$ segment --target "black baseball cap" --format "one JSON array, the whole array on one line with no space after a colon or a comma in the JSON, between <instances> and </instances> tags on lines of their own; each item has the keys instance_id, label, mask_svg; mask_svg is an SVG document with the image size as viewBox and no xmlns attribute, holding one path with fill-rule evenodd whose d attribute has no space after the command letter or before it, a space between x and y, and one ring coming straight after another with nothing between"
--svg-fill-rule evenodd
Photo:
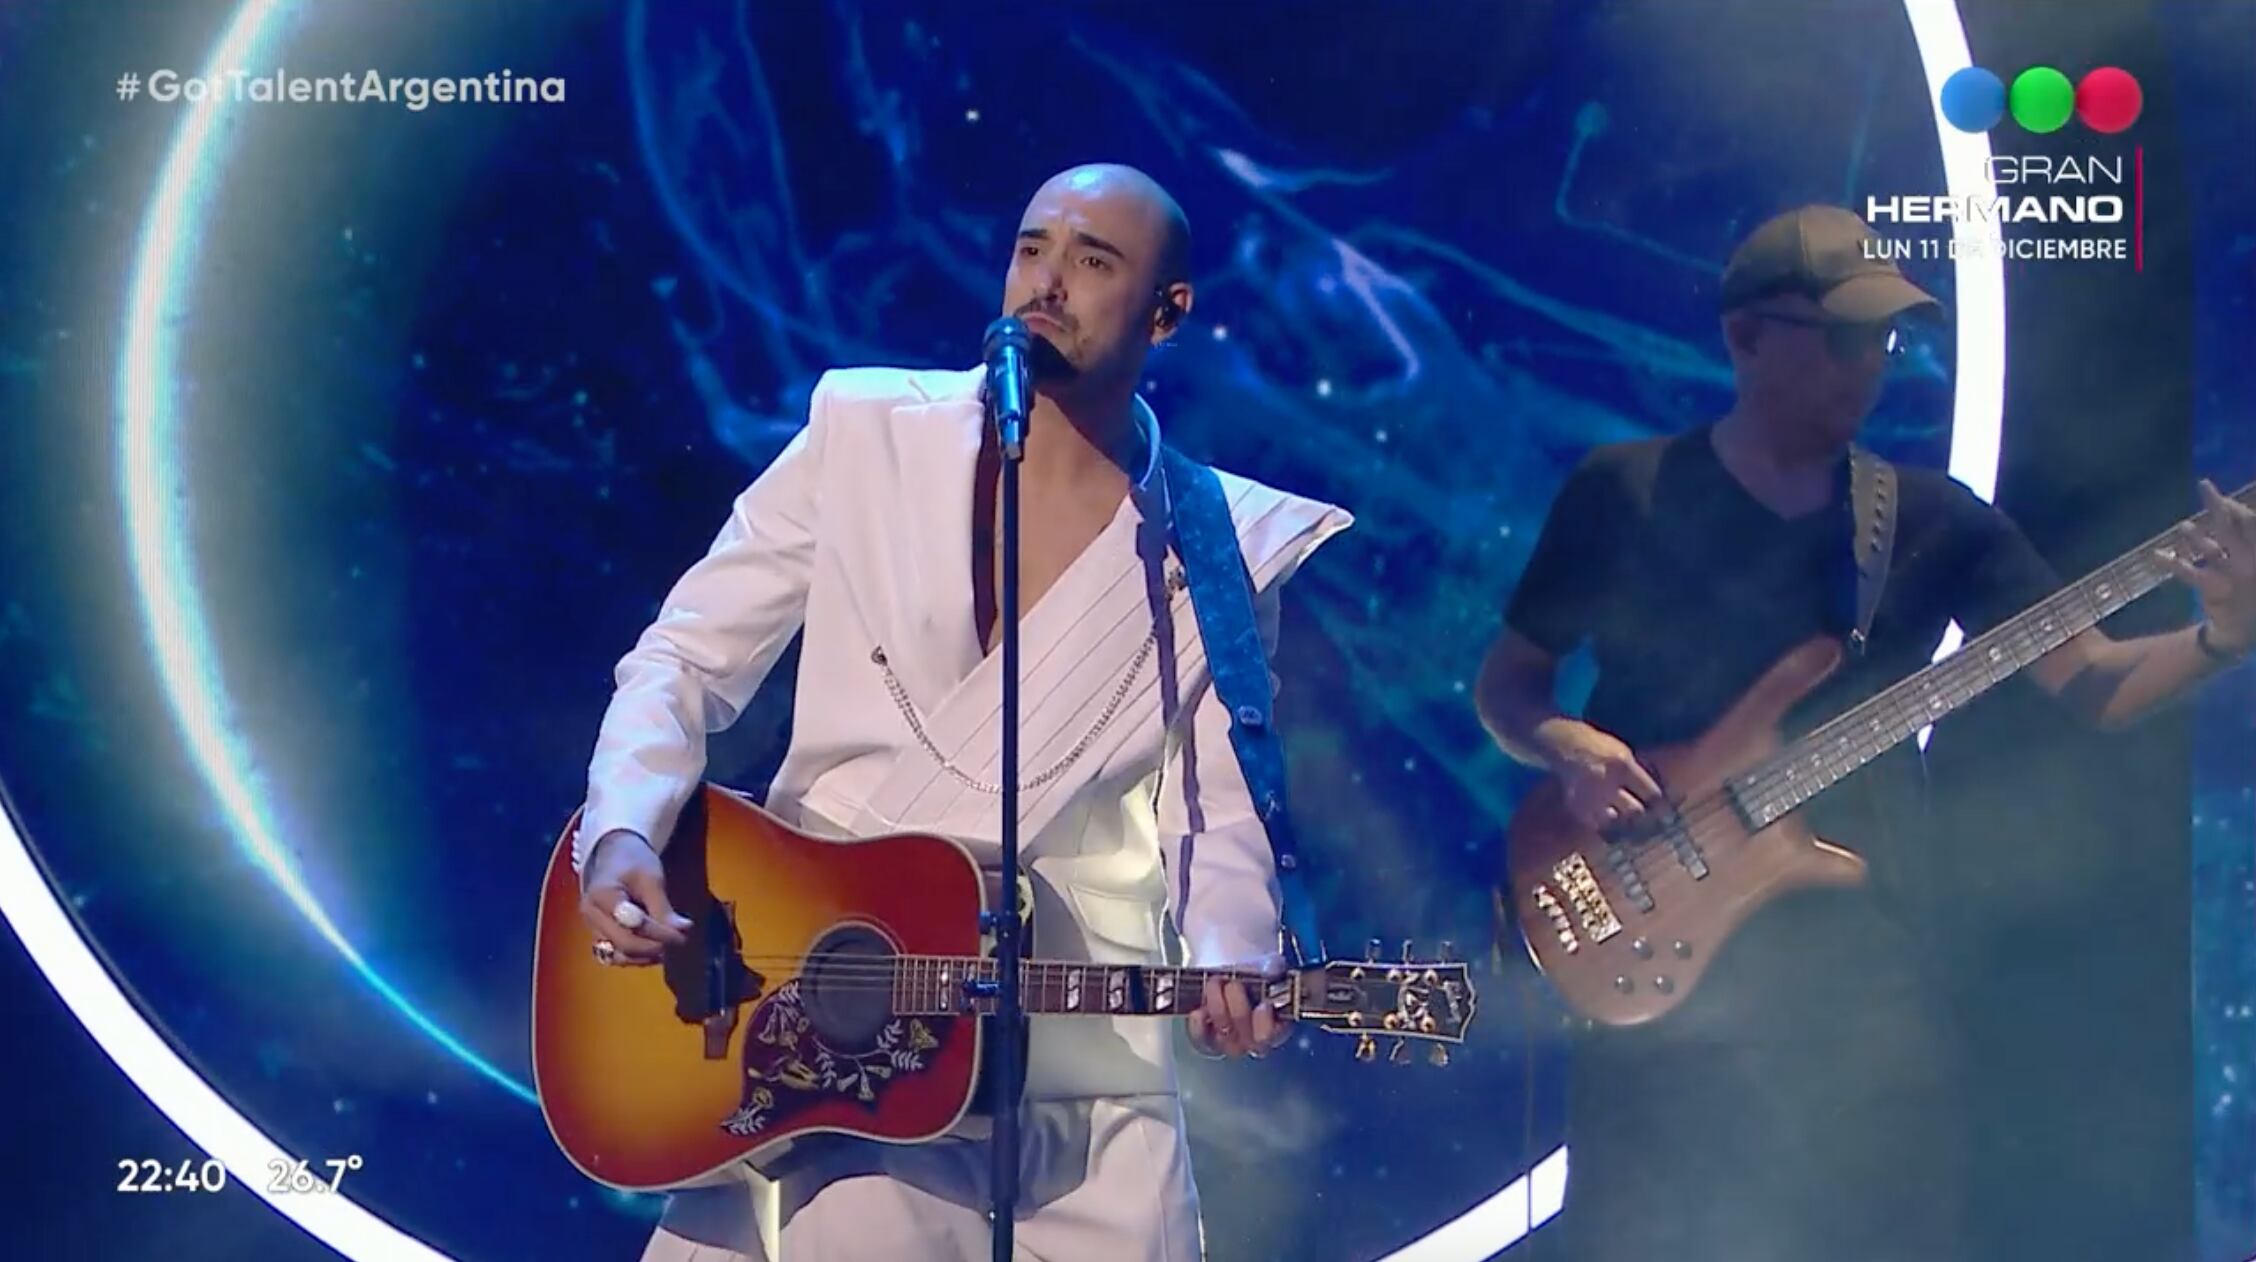
<instances>
[{"instance_id":1,"label":"black baseball cap","mask_svg":"<svg viewBox=\"0 0 2256 1262\"><path fill-rule=\"evenodd\" d=\"M1943 313L1942 303L1910 282L1884 251L1866 244L1880 240L1862 218L1844 207L1810 204L1776 215L1755 229L1733 252L1722 277L1720 306L1727 311L1777 293L1801 293L1816 301L1828 319L1842 323L1872 323L1907 314L1938 319Z\"/></svg>"}]
</instances>

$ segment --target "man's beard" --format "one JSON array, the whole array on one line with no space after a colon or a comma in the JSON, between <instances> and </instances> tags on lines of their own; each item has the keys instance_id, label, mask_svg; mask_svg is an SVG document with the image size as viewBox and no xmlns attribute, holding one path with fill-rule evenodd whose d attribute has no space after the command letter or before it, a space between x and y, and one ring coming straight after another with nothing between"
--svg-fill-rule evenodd
<instances>
[{"instance_id":1,"label":"man's beard","mask_svg":"<svg viewBox=\"0 0 2256 1262\"><path fill-rule=\"evenodd\" d=\"M1033 334L1028 364L1033 382L1044 384L1068 384L1080 376L1080 369L1069 360L1060 349L1041 334Z\"/></svg>"}]
</instances>

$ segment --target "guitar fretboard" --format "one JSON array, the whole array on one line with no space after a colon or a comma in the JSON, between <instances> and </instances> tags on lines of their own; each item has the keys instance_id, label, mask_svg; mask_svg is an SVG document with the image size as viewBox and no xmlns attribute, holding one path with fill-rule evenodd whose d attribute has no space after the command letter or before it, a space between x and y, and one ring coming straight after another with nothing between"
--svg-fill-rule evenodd
<instances>
[{"instance_id":1,"label":"guitar fretboard","mask_svg":"<svg viewBox=\"0 0 2256 1262\"><path fill-rule=\"evenodd\" d=\"M1021 1004L1029 1014L1131 1015L1182 1015L1200 1007L1208 978L1246 981L1258 989L1266 983L1256 974L1233 970L1114 965L1030 960L1021 964ZM991 994L974 993L994 984L1001 975L996 961L980 957L902 956L893 960L892 1010L901 1015L959 1015L993 1013L997 1002Z\"/></svg>"},{"instance_id":2,"label":"guitar fretboard","mask_svg":"<svg viewBox=\"0 0 2256 1262\"><path fill-rule=\"evenodd\" d=\"M2154 553L2173 544L2175 526L1963 646L1959 652L1903 680L1830 721L1730 783L1727 789L1749 824L1758 827L1772 823L1927 726L1979 696L2174 577ZM2256 505L2256 482L2232 497L2243 505Z\"/></svg>"}]
</instances>

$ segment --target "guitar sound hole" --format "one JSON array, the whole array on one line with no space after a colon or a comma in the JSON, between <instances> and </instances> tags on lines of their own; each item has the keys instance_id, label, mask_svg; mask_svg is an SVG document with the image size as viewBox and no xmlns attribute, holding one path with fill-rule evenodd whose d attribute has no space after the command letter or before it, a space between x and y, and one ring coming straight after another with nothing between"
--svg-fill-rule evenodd
<instances>
[{"instance_id":1,"label":"guitar sound hole","mask_svg":"<svg viewBox=\"0 0 2256 1262\"><path fill-rule=\"evenodd\" d=\"M874 1047L880 1032L892 1015L890 962L895 952L879 933L859 924L835 927L818 940L799 979L802 1007L821 1039L833 1049L846 1052L865 1051Z\"/></svg>"}]
</instances>

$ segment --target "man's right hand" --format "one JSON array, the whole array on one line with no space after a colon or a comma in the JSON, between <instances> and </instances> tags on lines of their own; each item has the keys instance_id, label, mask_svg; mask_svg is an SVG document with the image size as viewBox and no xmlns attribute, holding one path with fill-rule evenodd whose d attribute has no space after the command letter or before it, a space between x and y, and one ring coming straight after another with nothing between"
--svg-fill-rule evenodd
<instances>
[{"instance_id":1,"label":"man's right hand","mask_svg":"<svg viewBox=\"0 0 2256 1262\"><path fill-rule=\"evenodd\" d=\"M1626 743L1606 732L1576 720L1555 720L1546 736L1552 752L1552 770L1562 782L1567 809L1583 827L1595 832L1606 832L1627 823L1666 799L1661 786Z\"/></svg>"},{"instance_id":2,"label":"man's right hand","mask_svg":"<svg viewBox=\"0 0 2256 1262\"><path fill-rule=\"evenodd\" d=\"M600 941L610 941L617 949L617 961L623 964L658 964L665 947L682 943L691 921L675 912L666 896L661 859L645 838L629 830L614 830L600 838L590 854L584 874L581 913Z\"/></svg>"}]
</instances>

